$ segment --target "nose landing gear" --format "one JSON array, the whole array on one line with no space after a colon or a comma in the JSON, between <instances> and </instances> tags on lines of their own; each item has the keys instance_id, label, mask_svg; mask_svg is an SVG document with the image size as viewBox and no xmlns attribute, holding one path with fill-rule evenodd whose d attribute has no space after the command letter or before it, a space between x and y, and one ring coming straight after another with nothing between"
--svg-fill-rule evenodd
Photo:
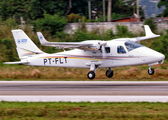
<instances>
[{"instance_id":1,"label":"nose landing gear","mask_svg":"<svg viewBox=\"0 0 168 120\"><path fill-rule=\"evenodd\" d=\"M154 69L150 67L149 66L148 73L149 75L153 75L154 73Z\"/></svg>"},{"instance_id":2,"label":"nose landing gear","mask_svg":"<svg viewBox=\"0 0 168 120\"><path fill-rule=\"evenodd\" d=\"M90 65L90 70L87 75L88 78L92 80L93 79L95 78L95 74L98 67L97 65L93 64Z\"/></svg>"},{"instance_id":3,"label":"nose landing gear","mask_svg":"<svg viewBox=\"0 0 168 120\"><path fill-rule=\"evenodd\" d=\"M87 75L88 78L90 79L94 79L95 77L95 72L93 71L89 71Z\"/></svg>"}]
</instances>

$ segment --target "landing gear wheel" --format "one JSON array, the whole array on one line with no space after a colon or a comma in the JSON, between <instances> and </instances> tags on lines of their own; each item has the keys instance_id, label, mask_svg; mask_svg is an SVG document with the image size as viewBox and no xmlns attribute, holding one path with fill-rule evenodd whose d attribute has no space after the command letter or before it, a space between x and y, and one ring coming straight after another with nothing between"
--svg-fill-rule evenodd
<instances>
[{"instance_id":1,"label":"landing gear wheel","mask_svg":"<svg viewBox=\"0 0 168 120\"><path fill-rule=\"evenodd\" d=\"M89 71L87 75L88 78L90 79L94 79L95 77L95 72L91 71Z\"/></svg>"},{"instance_id":2,"label":"landing gear wheel","mask_svg":"<svg viewBox=\"0 0 168 120\"><path fill-rule=\"evenodd\" d=\"M106 76L109 78L111 78L113 75L113 71L111 70L107 70L106 72Z\"/></svg>"},{"instance_id":3,"label":"landing gear wheel","mask_svg":"<svg viewBox=\"0 0 168 120\"><path fill-rule=\"evenodd\" d=\"M148 70L148 74L151 75L155 74L154 73L154 69L153 68L149 68Z\"/></svg>"}]
</instances>

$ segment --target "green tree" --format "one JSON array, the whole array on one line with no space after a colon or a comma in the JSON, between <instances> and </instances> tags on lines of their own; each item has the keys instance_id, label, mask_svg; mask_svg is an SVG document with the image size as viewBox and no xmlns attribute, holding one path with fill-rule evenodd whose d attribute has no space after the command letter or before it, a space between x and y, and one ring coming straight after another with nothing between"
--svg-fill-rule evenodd
<instances>
[{"instance_id":1,"label":"green tree","mask_svg":"<svg viewBox=\"0 0 168 120\"><path fill-rule=\"evenodd\" d=\"M112 0L112 19L118 19L124 17L132 16L135 12L135 4L132 4L136 1L132 0L127 1L121 0ZM98 14L100 18L101 17L103 12L102 1L103 0L92 0L92 7L94 10L95 6L98 10ZM144 13L142 8L140 6L140 15L142 18L143 20L144 18ZM106 14L107 16L108 1L109 0L106 0Z\"/></svg>"},{"instance_id":2,"label":"green tree","mask_svg":"<svg viewBox=\"0 0 168 120\"><path fill-rule=\"evenodd\" d=\"M1 54L0 55L1 55L0 59L1 63L3 61L13 61L17 60L15 47L14 46L14 41L10 39L5 39L1 40L0 38L0 44L1 50L0 48Z\"/></svg>"},{"instance_id":3,"label":"green tree","mask_svg":"<svg viewBox=\"0 0 168 120\"><path fill-rule=\"evenodd\" d=\"M38 30L47 31L51 34L53 35L57 33L55 32L59 32L64 30L64 27L67 23L65 18L60 16L56 14L52 15L46 14L44 14L44 18L38 19L38 20L33 22L34 27L35 31Z\"/></svg>"},{"instance_id":4,"label":"green tree","mask_svg":"<svg viewBox=\"0 0 168 120\"><path fill-rule=\"evenodd\" d=\"M158 7L161 8L163 6L165 6L166 9L163 11L163 16L166 17L168 16L168 0L160 0L159 4L158 2Z\"/></svg>"},{"instance_id":5,"label":"green tree","mask_svg":"<svg viewBox=\"0 0 168 120\"><path fill-rule=\"evenodd\" d=\"M0 15L4 20L10 17L13 18L15 17L19 22L20 20L20 16L22 16L26 21L31 20L35 20L41 18L43 18L44 13L52 15L57 14L61 15L59 16L64 16L67 14L72 14L70 13L78 14L81 16L88 16L88 0L71 0L71 10L69 7L69 0L0 0ZM133 6L129 4L128 4L122 0L112 0L112 12L114 13L125 17L126 16L132 16L133 14ZM102 0L92 0L92 10L94 10L94 8L97 8L97 10L99 18L102 16ZM107 10L108 1L106 1L106 12ZM143 11L142 13L140 9L140 15L143 16Z\"/></svg>"},{"instance_id":6,"label":"green tree","mask_svg":"<svg viewBox=\"0 0 168 120\"><path fill-rule=\"evenodd\" d=\"M132 35L133 34L129 31L127 26L122 25L120 26L121 25L116 25L117 33L115 34L119 37L127 37Z\"/></svg>"},{"instance_id":7,"label":"green tree","mask_svg":"<svg viewBox=\"0 0 168 120\"><path fill-rule=\"evenodd\" d=\"M1 0L0 3L0 16L2 16L4 20L5 19L6 19L10 17L16 18L21 16L28 17L26 16L28 12L28 7L29 1L25 0L14 0L16 1L12 0Z\"/></svg>"},{"instance_id":8,"label":"green tree","mask_svg":"<svg viewBox=\"0 0 168 120\"><path fill-rule=\"evenodd\" d=\"M56 14L65 15L66 10L67 12L68 5L68 1L60 0L27 0L0 0L0 16L2 16L4 20L10 17L14 17L18 19L19 20L21 15L24 19L29 19L33 20L35 19L42 18L44 13L51 14Z\"/></svg>"},{"instance_id":9,"label":"green tree","mask_svg":"<svg viewBox=\"0 0 168 120\"><path fill-rule=\"evenodd\" d=\"M149 25L149 26L153 32L157 32L157 26L156 21L155 23L152 17L150 18L145 20L144 25Z\"/></svg>"}]
</instances>

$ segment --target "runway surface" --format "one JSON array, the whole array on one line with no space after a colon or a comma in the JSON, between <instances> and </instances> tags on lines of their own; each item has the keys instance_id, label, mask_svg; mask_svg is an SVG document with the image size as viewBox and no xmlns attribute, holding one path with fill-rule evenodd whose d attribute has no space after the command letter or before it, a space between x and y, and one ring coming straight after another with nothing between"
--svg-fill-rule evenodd
<instances>
[{"instance_id":1,"label":"runway surface","mask_svg":"<svg viewBox=\"0 0 168 120\"><path fill-rule=\"evenodd\" d=\"M131 96L129 95L152 96L159 96L168 95L168 82L153 82L155 81L149 82L128 82L106 81L104 82L98 81L52 81L1 81L0 84L0 95L102 95L100 96L107 95L125 95Z\"/></svg>"},{"instance_id":2,"label":"runway surface","mask_svg":"<svg viewBox=\"0 0 168 120\"><path fill-rule=\"evenodd\" d=\"M142 82L120 81L0 81L0 101L4 100L7 101L61 101L66 101L68 100L73 102L76 101L76 102L83 101L99 102L100 101L115 102L119 101L124 102L122 101L129 102L134 101L164 102L168 102L168 82L164 81L148 81Z\"/></svg>"}]
</instances>

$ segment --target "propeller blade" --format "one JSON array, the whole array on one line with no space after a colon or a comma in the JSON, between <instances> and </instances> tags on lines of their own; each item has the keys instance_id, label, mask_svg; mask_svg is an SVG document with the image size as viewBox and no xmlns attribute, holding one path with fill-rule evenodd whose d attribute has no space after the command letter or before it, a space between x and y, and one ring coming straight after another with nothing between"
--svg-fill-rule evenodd
<instances>
[{"instance_id":1,"label":"propeller blade","mask_svg":"<svg viewBox=\"0 0 168 120\"><path fill-rule=\"evenodd\" d=\"M105 45L108 43L106 41L102 41L98 43L101 47L102 55L103 60L106 59L107 55L106 56Z\"/></svg>"},{"instance_id":2,"label":"propeller blade","mask_svg":"<svg viewBox=\"0 0 168 120\"><path fill-rule=\"evenodd\" d=\"M106 46L102 45L102 56L103 60L106 59L107 55L106 54L105 47Z\"/></svg>"}]
</instances>

